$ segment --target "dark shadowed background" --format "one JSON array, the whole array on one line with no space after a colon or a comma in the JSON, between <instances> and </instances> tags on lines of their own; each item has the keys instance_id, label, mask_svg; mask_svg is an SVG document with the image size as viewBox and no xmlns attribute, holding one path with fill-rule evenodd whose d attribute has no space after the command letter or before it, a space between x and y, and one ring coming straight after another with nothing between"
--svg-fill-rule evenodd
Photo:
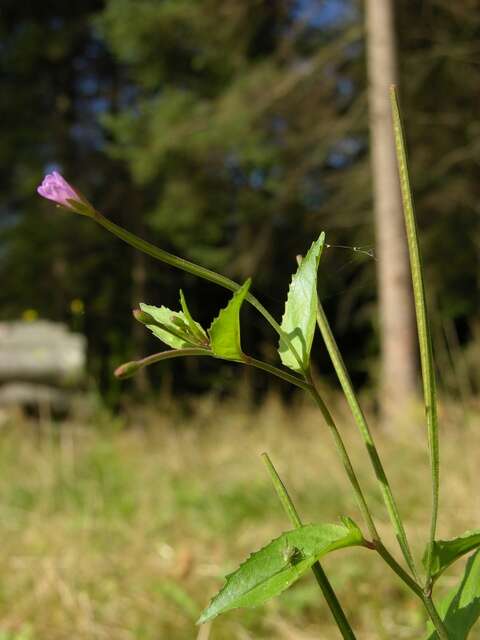
<instances>
[{"instance_id":1,"label":"dark shadowed background","mask_svg":"<svg viewBox=\"0 0 480 640\"><path fill-rule=\"evenodd\" d=\"M253 275L254 291L279 318L295 259L323 229L330 245L367 246L367 253L337 248L326 249L321 263L320 292L356 383L376 382L379 345L376 312L376 270L370 170L364 29L361 3L347 0L213 0L22 2L3 1L0 10L0 247L0 319L15 319L25 314L62 321L87 334L91 377L114 403L120 391L110 372L122 361L157 349L145 331L132 320L131 310L140 300L177 308L177 289L182 286L197 316L207 323L226 299L225 292L144 257L87 221L58 210L35 194L44 172L56 168L110 218L162 247L240 280ZM479 164L480 156L479 93L480 13L474 0L413 2L396 2L399 80L435 330L436 348L442 360L441 381L455 395L478 382L478 368L469 354L479 329ZM174 362L176 388L200 392L214 383L227 390L239 379L229 366ZM245 316L244 339L250 350L270 358L274 337L250 311ZM169 370L167 365L134 384L146 390ZM466 361L461 373L452 364L452 350ZM321 352L316 349L316 361L324 370ZM254 375L257 390L267 383Z\"/></svg>"}]
</instances>

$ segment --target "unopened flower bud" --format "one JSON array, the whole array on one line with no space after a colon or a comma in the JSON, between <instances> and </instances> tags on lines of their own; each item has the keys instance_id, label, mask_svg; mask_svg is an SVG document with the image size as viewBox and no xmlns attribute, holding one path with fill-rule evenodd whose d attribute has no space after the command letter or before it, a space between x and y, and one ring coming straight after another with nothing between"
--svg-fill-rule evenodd
<instances>
[{"instance_id":1,"label":"unopened flower bud","mask_svg":"<svg viewBox=\"0 0 480 640\"><path fill-rule=\"evenodd\" d=\"M58 172L55 171L46 175L41 185L37 188L37 192L43 197L54 202L60 206L70 209L82 215L93 216L94 210L90 203L71 186Z\"/></svg>"},{"instance_id":2,"label":"unopened flower bud","mask_svg":"<svg viewBox=\"0 0 480 640\"><path fill-rule=\"evenodd\" d=\"M139 309L134 309L132 313L133 313L134 318L138 321L144 324L150 324L148 325L156 324L156 322L154 318L149 314Z\"/></svg>"},{"instance_id":3,"label":"unopened flower bud","mask_svg":"<svg viewBox=\"0 0 480 640\"><path fill-rule=\"evenodd\" d=\"M114 372L115 376L120 379L125 379L133 376L139 370L143 367L141 363L135 361L131 361L123 364L118 367Z\"/></svg>"}]
</instances>

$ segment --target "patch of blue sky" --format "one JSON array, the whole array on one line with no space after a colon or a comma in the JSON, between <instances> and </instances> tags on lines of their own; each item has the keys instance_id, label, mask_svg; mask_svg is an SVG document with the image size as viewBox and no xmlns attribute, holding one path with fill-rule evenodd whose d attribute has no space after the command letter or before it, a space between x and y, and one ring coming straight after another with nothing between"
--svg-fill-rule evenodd
<instances>
[{"instance_id":1,"label":"patch of blue sky","mask_svg":"<svg viewBox=\"0 0 480 640\"><path fill-rule=\"evenodd\" d=\"M353 20L357 17L357 8L355 4L352 0L297 0L297 4L295 10L295 17L303 20L307 20L310 25L316 28L331 28Z\"/></svg>"}]
</instances>

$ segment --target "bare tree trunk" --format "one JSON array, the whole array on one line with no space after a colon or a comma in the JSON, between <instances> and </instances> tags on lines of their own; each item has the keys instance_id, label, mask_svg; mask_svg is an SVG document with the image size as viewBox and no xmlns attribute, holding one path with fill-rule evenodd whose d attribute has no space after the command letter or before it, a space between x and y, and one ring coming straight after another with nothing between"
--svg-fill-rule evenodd
<instances>
[{"instance_id":1,"label":"bare tree trunk","mask_svg":"<svg viewBox=\"0 0 480 640\"><path fill-rule=\"evenodd\" d=\"M389 86L397 80L396 46L394 28L393 0L366 0L367 63L368 67L372 175L374 196L374 212L378 261L377 276L378 280L381 342L381 373L380 406L384 423L399 413L412 398L415 390L417 377L417 366L413 302L406 241L396 160L389 97Z\"/></svg>"}]
</instances>

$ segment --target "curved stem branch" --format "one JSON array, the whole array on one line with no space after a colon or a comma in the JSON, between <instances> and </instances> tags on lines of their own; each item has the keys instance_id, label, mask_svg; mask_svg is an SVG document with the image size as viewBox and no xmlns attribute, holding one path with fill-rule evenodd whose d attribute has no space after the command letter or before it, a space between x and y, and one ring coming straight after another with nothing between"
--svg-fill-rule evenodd
<instances>
[{"instance_id":1,"label":"curved stem branch","mask_svg":"<svg viewBox=\"0 0 480 640\"><path fill-rule=\"evenodd\" d=\"M274 366L262 361L256 359L250 356L244 355L242 362L247 365L252 366L265 371L294 385L306 391L310 391L310 384L302 379Z\"/></svg>"},{"instance_id":2,"label":"curved stem branch","mask_svg":"<svg viewBox=\"0 0 480 640\"><path fill-rule=\"evenodd\" d=\"M185 348L183 349L178 349L168 350L156 353L135 361L131 361L121 365L115 371L116 377L124 379L132 376L145 367L165 360L181 357L190 356L211 356L212 354L209 350L202 348Z\"/></svg>"},{"instance_id":3,"label":"curved stem branch","mask_svg":"<svg viewBox=\"0 0 480 640\"><path fill-rule=\"evenodd\" d=\"M199 348L185 348L169 350L156 353L135 361L127 362L116 369L115 375L120 378L125 378L133 376L141 369L145 367L168 359L192 356L205 356L216 357L210 349L198 347ZM310 391L310 385L302 379L265 362L256 359L244 354L242 361L227 360L234 363L243 364L257 368L267 372L306 391Z\"/></svg>"},{"instance_id":4,"label":"curved stem branch","mask_svg":"<svg viewBox=\"0 0 480 640\"><path fill-rule=\"evenodd\" d=\"M125 242L145 253L150 256L174 267L196 276L207 280L234 292L240 288L239 284L226 277L211 270L174 255L142 239L119 226L114 223L97 211L95 211L93 218L99 224ZM293 345L288 335L283 331L278 323L256 297L248 293L245 299L259 312L282 339L288 347L301 367L303 366L300 356Z\"/></svg>"}]
</instances>

